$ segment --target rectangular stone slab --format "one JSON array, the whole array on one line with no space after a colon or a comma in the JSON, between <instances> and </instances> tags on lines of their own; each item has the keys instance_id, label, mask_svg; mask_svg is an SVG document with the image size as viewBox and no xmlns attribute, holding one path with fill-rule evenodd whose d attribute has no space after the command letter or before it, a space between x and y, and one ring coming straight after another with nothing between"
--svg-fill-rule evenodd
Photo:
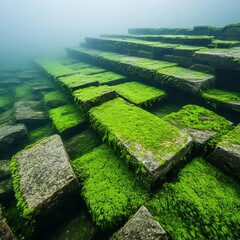
<instances>
[{"instance_id":1,"label":"rectangular stone slab","mask_svg":"<svg viewBox=\"0 0 240 240\"><path fill-rule=\"evenodd\" d=\"M77 189L78 185L76 177L69 162L69 158L64 147L61 139L59 135L54 135L44 139L16 154L12 159L15 163L16 167L13 174L14 188L16 192L16 196L21 198L16 200L21 202L23 201L26 203L25 208L36 213L42 214L52 209L63 197L65 195Z\"/></svg>"},{"instance_id":2,"label":"rectangular stone slab","mask_svg":"<svg viewBox=\"0 0 240 240\"><path fill-rule=\"evenodd\" d=\"M193 93L207 87L212 84L215 79L214 75L207 74L200 72L179 67L176 67L176 64L162 61L149 59L130 56L114 53L106 52L95 50L83 48L77 48L73 49L67 49L67 53L73 57L84 59L86 61L93 62L104 67L111 68L118 72L145 79L152 81L154 80L159 82L164 85L170 85L185 91Z\"/></svg>"},{"instance_id":3,"label":"rectangular stone slab","mask_svg":"<svg viewBox=\"0 0 240 240\"><path fill-rule=\"evenodd\" d=\"M121 151L122 157L124 158L139 171L139 175L144 174L150 177L151 181L154 181L163 176L183 157L184 157L191 147L192 143L192 139L186 134L148 112L129 103L120 98L116 98L101 105L93 108L89 111L90 119L94 128L103 135L103 139L109 143L116 150Z\"/></svg>"}]
</instances>

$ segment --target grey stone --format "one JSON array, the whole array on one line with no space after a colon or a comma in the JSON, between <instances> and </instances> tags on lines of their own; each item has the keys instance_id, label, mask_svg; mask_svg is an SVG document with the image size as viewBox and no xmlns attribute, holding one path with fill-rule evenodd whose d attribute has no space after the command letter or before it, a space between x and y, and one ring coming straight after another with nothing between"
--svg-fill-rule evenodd
<instances>
[{"instance_id":1,"label":"grey stone","mask_svg":"<svg viewBox=\"0 0 240 240\"><path fill-rule=\"evenodd\" d=\"M17 172L20 177L20 186L21 192L27 204L28 209L36 210L39 213L45 213L51 210L55 206L59 204L68 193L75 191L78 187L78 183L75 175L69 162L69 157L64 147L61 139L59 135L53 135L53 136L46 138L29 148L27 148L14 156L19 165Z\"/></svg>"},{"instance_id":2,"label":"grey stone","mask_svg":"<svg viewBox=\"0 0 240 240\"><path fill-rule=\"evenodd\" d=\"M43 110L42 109L42 103L38 101L22 101L14 103L15 115L16 122L26 123L41 122L45 120L47 120L47 116Z\"/></svg>"},{"instance_id":3,"label":"grey stone","mask_svg":"<svg viewBox=\"0 0 240 240\"><path fill-rule=\"evenodd\" d=\"M10 177L10 164L11 160L0 160L0 180L6 179L6 178Z\"/></svg>"},{"instance_id":4,"label":"grey stone","mask_svg":"<svg viewBox=\"0 0 240 240\"><path fill-rule=\"evenodd\" d=\"M1 202L6 201L12 196L13 196L13 187L12 182L10 177L9 179L7 179L0 181L0 200Z\"/></svg>"},{"instance_id":5,"label":"grey stone","mask_svg":"<svg viewBox=\"0 0 240 240\"><path fill-rule=\"evenodd\" d=\"M13 110L13 109L6 111L0 114L0 124L8 122L12 119L14 111Z\"/></svg>"},{"instance_id":6,"label":"grey stone","mask_svg":"<svg viewBox=\"0 0 240 240\"><path fill-rule=\"evenodd\" d=\"M22 139L23 137L27 135L27 130L24 124L8 125L3 125L0 125L0 149L6 149L6 148Z\"/></svg>"},{"instance_id":7,"label":"grey stone","mask_svg":"<svg viewBox=\"0 0 240 240\"><path fill-rule=\"evenodd\" d=\"M203 145L209 141L211 137L217 134L217 132L213 131L204 130L192 129L186 129L187 133L193 138L194 142L200 145Z\"/></svg>"},{"instance_id":8,"label":"grey stone","mask_svg":"<svg viewBox=\"0 0 240 240\"><path fill-rule=\"evenodd\" d=\"M114 240L146 240L167 239L166 233L159 223L155 220L146 208L146 207L142 206L136 213L125 225L116 235L113 239Z\"/></svg>"},{"instance_id":9,"label":"grey stone","mask_svg":"<svg viewBox=\"0 0 240 240\"><path fill-rule=\"evenodd\" d=\"M4 219L3 215L2 214L2 210L0 207L0 239L3 240L15 240L16 238L13 233L11 229L7 223Z\"/></svg>"}]
</instances>

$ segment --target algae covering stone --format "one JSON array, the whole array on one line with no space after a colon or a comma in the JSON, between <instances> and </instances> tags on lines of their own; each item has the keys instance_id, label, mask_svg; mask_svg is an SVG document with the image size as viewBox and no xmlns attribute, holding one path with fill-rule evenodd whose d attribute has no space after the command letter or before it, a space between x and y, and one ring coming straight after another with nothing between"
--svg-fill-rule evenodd
<instances>
[{"instance_id":1,"label":"algae covering stone","mask_svg":"<svg viewBox=\"0 0 240 240\"><path fill-rule=\"evenodd\" d=\"M86 154L72 162L73 167L81 185L82 185L81 194L86 202L93 219L97 226L98 226L105 230L110 230L119 225L124 220L125 220L135 213L139 207L149 200L150 196L149 192L135 181L134 175L114 153L112 149L105 145L101 145L100 147L96 148L91 152Z\"/></svg>"},{"instance_id":2,"label":"algae covering stone","mask_svg":"<svg viewBox=\"0 0 240 240\"><path fill-rule=\"evenodd\" d=\"M90 87L82 89L76 90L73 94L75 103L81 108L86 111L90 110L93 106L100 105L100 104L117 97L117 95L115 91L111 87L104 85L97 87Z\"/></svg>"},{"instance_id":3,"label":"algae covering stone","mask_svg":"<svg viewBox=\"0 0 240 240\"><path fill-rule=\"evenodd\" d=\"M206 100L206 102L211 104L212 105L222 106L222 107L233 110L233 111L240 112L240 93L236 92L232 92L219 89L210 89L201 93L202 97Z\"/></svg>"},{"instance_id":4,"label":"algae covering stone","mask_svg":"<svg viewBox=\"0 0 240 240\"><path fill-rule=\"evenodd\" d=\"M174 112L166 116L162 119L169 123L174 125L179 128L185 130L193 138L194 142L198 145L203 145L207 143L211 146L214 146L220 137L225 134L232 129L232 123L227 120L223 117L209 110L204 108L197 105L193 105L189 104L181 108L178 112Z\"/></svg>"},{"instance_id":5,"label":"algae covering stone","mask_svg":"<svg viewBox=\"0 0 240 240\"><path fill-rule=\"evenodd\" d=\"M5 150L10 146L16 143L22 139L27 135L27 130L25 125L23 124L19 124L15 125L0 125L0 149L5 149Z\"/></svg>"},{"instance_id":6,"label":"algae covering stone","mask_svg":"<svg viewBox=\"0 0 240 240\"><path fill-rule=\"evenodd\" d=\"M73 105L65 105L52 109L50 109L48 113L50 118L53 122L53 124L58 132L63 135L67 134L73 131L85 124L86 120L84 113L80 111Z\"/></svg>"},{"instance_id":7,"label":"algae covering stone","mask_svg":"<svg viewBox=\"0 0 240 240\"><path fill-rule=\"evenodd\" d=\"M232 175L238 178L240 178L240 124L227 134L223 136L221 140L217 145L210 159L213 163L213 164L217 166L225 171L229 172Z\"/></svg>"},{"instance_id":8,"label":"algae covering stone","mask_svg":"<svg viewBox=\"0 0 240 240\"><path fill-rule=\"evenodd\" d=\"M129 103L120 98L116 98L97 107L93 108L89 111L90 119L94 128L103 135L103 140L109 143L116 151L121 152L122 157L131 165L134 167L139 175L144 175L144 179L154 181L163 176L179 161L185 156L190 149L192 144L192 139L186 134L148 112Z\"/></svg>"},{"instance_id":9,"label":"algae covering stone","mask_svg":"<svg viewBox=\"0 0 240 240\"><path fill-rule=\"evenodd\" d=\"M16 238L13 233L11 229L5 220L3 216L1 206L0 208L0 239L3 240L16 240Z\"/></svg>"},{"instance_id":10,"label":"algae covering stone","mask_svg":"<svg viewBox=\"0 0 240 240\"><path fill-rule=\"evenodd\" d=\"M145 206L142 206L134 215L117 234L113 236L112 240L144 240L148 239L149 240L156 240L167 239L166 234L166 233L159 223L155 220L154 219Z\"/></svg>"},{"instance_id":11,"label":"algae covering stone","mask_svg":"<svg viewBox=\"0 0 240 240\"><path fill-rule=\"evenodd\" d=\"M157 102L164 98L166 96L166 92L162 90L153 87L137 82L127 82L125 83L113 86L112 87L118 94L118 95L132 103L139 106L143 106L152 105L152 103Z\"/></svg>"},{"instance_id":12,"label":"algae covering stone","mask_svg":"<svg viewBox=\"0 0 240 240\"><path fill-rule=\"evenodd\" d=\"M169 85L183 90L189 92L193 93L210 86L214 82L215 78L213 75L207 74L184 68L178 67L176 63L171 63L163 61L149 59L129 56L126 55L83 48L74 48L72 49L67 49L68 54L74 57L83 59L87 61L93 62L99 65L110 68L117 71L117 72L124 73L130 76L148 80L151 81L155 80L163 85Z\"/></svg>"},{"instance_id":13,"label":"algae covering stone","mask_svg":"<svg viewBox=\"0 0 240 240\"><path fill-rule=\"evenodd\" d=\"M235 70L240 70L240 47L235 47L237 48L225 49L210 49L202 50L195 52L194 56L196 60L209 65L220 69Z\"/></svg>"},{"instance_id":14,"label":"algae covering stone","mask_svg":"<svg viewBox=\"0 0 240 240\"><path fill-rule=\"evenodd\" d=\"M47 118L47 116L43 110L42 103L38 101L19 101L21 102L17 102L14 104L15 116L16 122L19 122L27 124L28 123L32 124L33 123L37 123L46 122Z\"/></svg>"},{"instance_id":15,"label":"algae covering stone","mask_svg":"<svg viewBox=\"0 0 240 240\"><path fill-rule=\"evenodd\" d=\"M55 91L48 93L44 96L44 102L48 107L52 108L57 107L63 105L67 103L67 100L65 96L61 91L57 90L58 91Z\"/></svg>"},{"instance_id":16,"label":"algae covering stone","mask_svg":"<svg viewBox=\"0 0 240 240\"><path fill-rule=\"evenodd\" d=\"M236 181L223 173L208 162L201 158L195 158L186 166L181 170L176 181L164 184L159 192L155 194L153 198L145 205L149 211L153 216L169 234L171 239L175 240L182 239L186 240L189 239L240 239L239 227L240 217L240 200L239 196L240 190L239 182Z\"/></svg>"},{"instance_id":17,"label":"algae covering stone","mask_svg":"<svg viewBox=\"0 0 240 240\"><path fill-rule=\"evenodd\" d=\"M10 160L0 160L0 181L2 180L10 177Z\"/></svg>"},{"instance_id":18,"label":"algae covering stone","mask_svg":"<svg viewBox=\"0 0 240 240\"><path fill-rule=\"evenodd\" d=\"M18 206L23 213L23 215L30 212L34 214L43 214L49 211L58 204L60 204L61 200L68 194L76 190L78 186L77 180L75 175L69 162L69 158L63 145L61 138L57 134L40 141L33 145L28 147L15 155L12 160L11 169L16 197L18 201Z\"/></svg>"}]
</instances>

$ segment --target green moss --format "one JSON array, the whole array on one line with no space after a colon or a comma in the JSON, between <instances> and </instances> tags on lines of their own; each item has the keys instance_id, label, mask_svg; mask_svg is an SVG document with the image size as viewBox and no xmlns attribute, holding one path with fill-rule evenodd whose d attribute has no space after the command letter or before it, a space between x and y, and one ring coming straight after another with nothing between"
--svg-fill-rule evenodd
<instances>
[{"instance_id":1,"label":"green moss","mask_svg":"<svg viewBox=\"0 0 240 240\"><path fill-rule=\"evenodd\" d=\"M76 174L83 187L81 192L83 197L86 202L95 223L103 229L111 229L119 224L124 220L125 220L139 208L143 204L149 199L149 193L139 186L134 183L134 176L123 164L118 157L116 157L111 149L105 145L102 145L91 152L73 161L72 164Z\"/></svg>"},{"instance_id":2,"label":"green moss","mask_svg":"<svg viewBox=\"0 0 240 240\"><path fill-rule=\"evenodd\" d=\"M37 97L36 96L33 92L32 89L31 85L30 85L26 83L22 85L20 85L14 88L15 96L15 97L17 101L22 100L20 101L36 100Z\"/></svg>"},{"instance_id":3,"label":"green moss","mask_svg":"<svg viewBox=\"0 0 240 240\"><path fill-rule=\"evenodd\" d=\"M71 105L66 105L62 106L49 110L49 116L51 120L52 118L53 124L57 130L57 131L61 133L69 129L77 126L81 124L86 121L85 116L82 112L78 111L75 106Z\"/></svg>"},{"instance_id":4,"label":"green moss","mask_svg":"<svg viewBox=\"0 0 240 240\"><path fill-rule=\"evenodd\" d=\"M97 73L99 74L94 74L92 77L97 80L100 84L100 85L107 84L115 84L121 81L126 81L126 77L122 75L112 72L111 72L107 71L109 72Z\"/></svg>"},{"instance_id":5,"label":"green moss","mask_svg":"<svg viewBox=\"0 0 240 240\"><path fill-rule=\"evenodd\" d=\"M233 130L229 132L221 138L221 142L220 140L219 144L224 146L229 145L240 145L240 124L238 124ZM236 146L233 147L236 148Z\"/></svg>"},{"instance_id":6,"label":"green moss","mask_svg":"<svg viewBox=\"0 0 240 240\"><path fill-rule=\"evenodd\" d=\"M55 91L48 93L44 96L44 102L47 106L51 107L55 107L66 104L67 102L67 100L65 96L61 91L57 90L58 91Z\"/></svg>"},{"instance_id":7,"label":"green moss","mask_svg":"<svg viewBox=\"0 0 240 240\"><path fill-rule=\"evenodd\" d=\"M225 117L220 116L209 110L199 106L195 105L187 105L183 107L177 112L172 113L164 117L163 120L180 128L194 129L199 130L203 130L214 131L218 133L212 137L210 143L211 145L215 145L216 143L222 135L226 134L232 127L232 126L229 121L224 118Z\"/></svg>"},{"instance_id":8,"label":"green moss","mask_svg":"<svg viewBox=\"0 0 240 240\"><path fill-rule=\"evenodd\" d=\"M89 129L85 131L84 131L65 141L64 140L64 144L65 146L69 156L72 160L77 158L87 153L92 151L95 147L98 147L101 143L101 141L95 132L90 129Z\"/></svg>"},{"instance_id":9,"label":"green moss","mask_svg":"<svg viewBox=\"0 0 240 240\"><path fill-rule=\"evenodd\" d=\"M92 107L100 104L110 99L112 99L116 97L116 93L115 92L111 87L104 85L97 87L93 86L86 88L80 89L73 92L74 100L79 107L82 108L87 111Z\"/></svg>"},{"instance_id":10,"label":"green moss","mask_svg":"<svg viewBox=\"0 0 240 240\"><path fill-rule=\"evenodd\" d=\"M150 162L159 165L164 169L165 164L170 160L169 157L179 153L187 143L188 139L188 136L184 134L176 128L158 118L150 113L127 102L120 98L118 98L107 102L97 107L93 108L89 111L91 121L94 128L103 135L103 140L109 144L128 162L132 165L140 175L148 173L149 169L148 169ZM160 176L162 172L158 173L158 168L155 178Z\"/></svg>"},{"instance_id":11,"label":"green moss","mask_svg":"<svg viewBox=\"0 0 240 240\"><path fill-rule=\"evenodd\" d=\"M77 63L76 63L68 65L68 67L74 70L80 70L86 68L92 67L93 66L89 64L84 62L79 62Z\"/></svg>"},{"instance_id":12,"label":"green moss","mask_svg":"<svg viewBox=\"0 0 240 240\"><path fill-rule=\"evenodd\" d=\"M61 85L72 91L76 90L77 89L86 87L91 86L97 86L99 85L98 81L94 78L90 76L87 76L81 73L80 74L76 74L68 76L63 77L59 77L58 80L60 84Z\"/></svg>"},{"instance_id":13,"label":"green moss","mask_svg":"<svg viewBox=\"0 0 240 240\"><path fill-rule=\"evenodd\" d=\"M78 73L80 71L76 71L72 69L67 66L65 66L62 64L54 60L50 59L35 59L35 63L43 69L46 73L55 78L57 78L61 76L69 75Z\"/></svg>"},{"instance_id":14,"label":"green moss","mask_svg":"<svg viewBox=\"0 0 240 240\"><path fill-rule=\"evenodd\" d=\"M34 129L28 132L27 141L28 139L28 144L31 143L33 143L41 139L42 138L49 136L53 134L54 134L54 130L52 126L52 124L49 124L45 125L45 126Z\"/></svg>"},{"instance_id":15,"label":"green moss","mask_svg":"<svg viewBox=\"0 0 240 240\"><path fill-rule=\"evenodd\" d=\"M240 104L240 93L236 92L231 92L223 90L217 89L209 89L209 90L202 92L202 94L201 95L206 99L210 101L212 100L216 100L218 102L228 103L233 102L239 102Z\"/></svg>"},{"instance_id":16,"label":"green moss","mask_svg":"<svg viewBox=\"0 0 240 240\"><path fill-rule=\"evenodd\" d=\"M240 46L240 41L236 41L224 40L214 39L212 44L216 47L219 48L230 48Z\"/></svg>"},{"instance_id":17,"label":"green moss","mask_svg":"<svg viewBox=\"0 0 240 240\"><path fill-rule=\"evenodd\" d=\"M166 96L166 95L165 91L140 83L136 82L129 82L125 83L113 86L112 87L120 96L129 101L139 106L143 106L152 105L152 103L159 101Z\"/></svg>"},{"instance_id":18,"label":"green moss","mask_svg":"<svg viewBox=\"0 0 240 240\"><path fill-rule=\"evenodd\" d=\"M178 181L174 183L165 183L162 188L146 206L151 213L160 223L163 227L170 235L173 240L194 239L204 240L207 239L239 239L240 235L238 228L240 220L240 197L239 199L240 189L239 184L210 164L206 162L201 158L196 158L181 171L178 178Z\"/></svg>"},{"instance_id":19,"label":"green moss","mask_svg":"<svg viewBox=\"0 0 240 240\"><path fill-rule=\"evenodd\" d=\"M81 74L90 75L103 72L105 72L108 70L98 67L92 66L90 67L81 69L80 72Z\"/></svg>"},{"instance_id":20,"label":"green moss","mask_svg":"<svg viewBox=\"0 0 240 240\"><path fill-rule=\"evenodd\" d=\"M0 111L3 111L8 109L11 105L11 101L9 97L10 96L0 96Z\"/></svg>"}]
</instances>

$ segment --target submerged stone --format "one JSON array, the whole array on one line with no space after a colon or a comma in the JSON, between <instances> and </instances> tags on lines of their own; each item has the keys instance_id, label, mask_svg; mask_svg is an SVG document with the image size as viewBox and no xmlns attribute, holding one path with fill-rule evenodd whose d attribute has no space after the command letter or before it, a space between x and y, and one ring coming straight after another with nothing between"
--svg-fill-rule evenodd
<instances>
[{"instance_id":1,"label":"submerged stone","mask_svg":"<svg viewBox=\"0 0 240 240\"><path fill-rule=\"evenodd\" d=\"M0 125L0 149L5 149L5 150L10 146L18 142L27 135L27 129L25 125L23 124L17 124L15 125Z\"/></svg>"},{"instance_id":2,"label":"submerged stone","mask_svg":"<svg viewBox=\"0 0 240 240\"><path fill-rule=\"evenodd\" d=\"M0 181L0 202L9 202L9 198L10 200L12 195L13 198L13 187L11 178L7 178L9 179L1 180Z\"/></svg>"},{"instance_id":3,"label":"submerged stone","mask_svg":"<svg viewBox=\"0 0 240 240\"><path fill-rule=\"evenodd\" d=\"M35 214L42 214L47 212L57 205L59 205L64 196L74 191L78 188L77 180L69 162L69 158L62 142L61 138L57 135L53 135L40 141L33 145L28 147L15 155L12 160L11 167L15 193L20 211L27 213L31 212Z\"/></svg>"},{"instance_id":4,"label":"submerged stone","mask_svg":"<svg viewBox=\"0 0 240 240\"><path fill-rule=\"evenodd\" d=\"M12 161L8 160L0 160L0 180L6 179L6 178L10 177L10 162Z\"/></svg>"},{"instance_id":5,"label":"submerged stone","mask_svg":"<svg viewBox=\"0 0 240 240\"><path fill-rule=\"evenodd\" d=\"M120 98L116 98L97 107L93 108L89 111L90 119L94 128L103 135L103 139L111 145L117 152L121 152L122 157L131 165L133 165L136 171L140 176L145 174L144 179L149 179L152 181L156 181L159 177L163 177L169 170L173 168L175 164L187 154L191 148L192 140L189 136L176 128L148 112L129 103Z\"/></svg>"},{"instance_id":6,"label":"submerged stone","mask_svg":"<svg viewBox=\"0 0 240 240\"><path fill-rule=\"evenodd\" d=\"M43 110L42 103L38 101L19 101L21 102L17 102L14 104L15 114L15 118L16 122L27 123L31 124L32 123L39 123L44 122L47 120L47 116Z\"/></svg>"},{"instance_id":7,"label":"submerged stone","mask_svg":"<svg viewBox=\"0 0 240 240\"><path fill-rule=\"evenodd\" d=\"M121 230L114 235L112 239L115 240L156 240L167 239L166 234L166 233L159 223L160 222L157 222L149 212L145 206L141 206L140 208L133 216L124 226Z\"/></svg>"},{"instance_id":8,"label":"submerged stone","mask_svg":"<svg viewBox=\"0 0 240 240\"><path fill-rule=\"evenodd\" d=\"M48 93L44 96L44 102L48 107L53 108L58 107L67 103L67 101L66 97L61 91L57 90L58 91L55 91Z\"/></svg>"},{"instance_id":9,"label":"submerged stone","mask_svg":"<svg viewBox=\"0 0 240 240\"><path fill-rule=\"evenodd\" d=\"M240 178L240 124L227 134L222 137L220 142L217 144L215 149L211 156L210 160L214 163L213 164L224 170L228 172L235 177Z\"/></svg>"},{"instance_id":10,"label":"submerged stone","mask_svg":"<svg viewBox=\"0 0 240 240\"><path fill-rule=\"evenodd\" d=\"M0 210L0 239L3 240L16 240L16 238L13 233L11 229L6 221L3 216L2 209L1 207Z\"/></svg>"}]
</instances>

